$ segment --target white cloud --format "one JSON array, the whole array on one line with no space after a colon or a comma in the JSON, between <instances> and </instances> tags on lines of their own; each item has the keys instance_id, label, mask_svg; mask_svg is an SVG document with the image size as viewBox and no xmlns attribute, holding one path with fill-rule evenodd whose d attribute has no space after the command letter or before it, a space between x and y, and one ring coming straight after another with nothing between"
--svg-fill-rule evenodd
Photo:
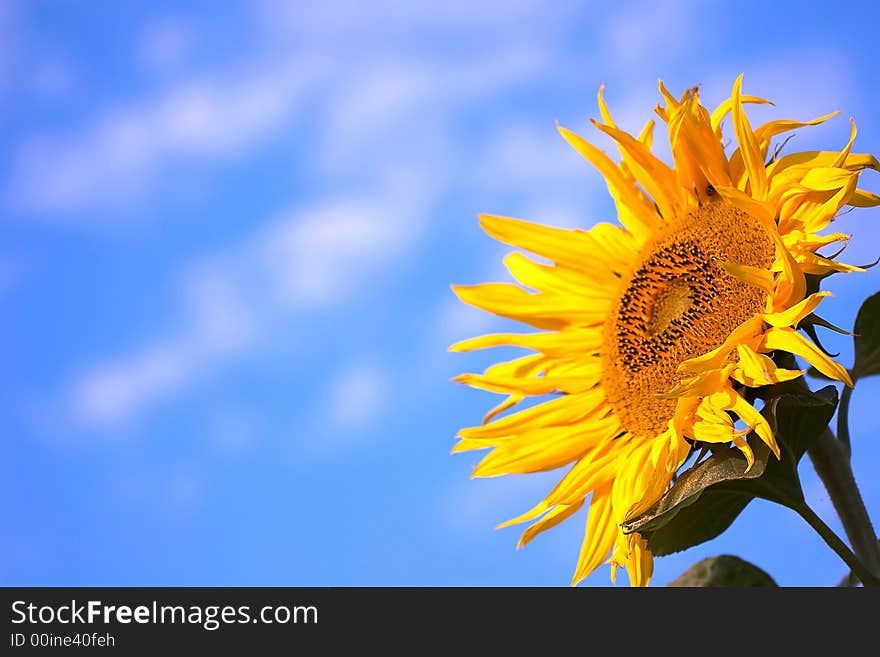
<instances>
[{"instance_id":1,"label":"white cloud","mask_svg":"<svg viewBox=\"0 0 880 657\"><path fill-rule=\"evenodd\" d=\"M74 387L71 397L77 420L99 425L114 425L126 419L141 406L150 402L159 394L168 394L180 386L191 374L199 359L198 350L189 350L186 344L178 344L173 341L143 347L134 353L117 361L101 365L84 374Z\"/></svg>"},{"instance_id":2,"label":"white cloud","mask_svg":"<svg viewBox=\"0 0 880 657\"><path fill-rule=\"evenodd\" d=\"M357 360L345 365L329 384L326 392L326 396L317 417L324 435L329 437L334 444L357 442L382 416L390 400L392 377L386 370L375 362L368 360Z\"/></svg>"},{"instance_id":3,"label":"white cloud","mask_svg":"<svg viewBox=\"0 0 880 657\"><path fill-rule=\"evenodd\" d=\"M540 126L522 121L515 121L501 125L484 150L486 163L481 165L481 169L485 168L487 183L508 189L524 188L536 191L539 186L571 186L589 181L591 176L598 181L598 175L571 147L559 134L552 123Z\"/></svg>"},{"instance_id":4,"label":"white cloud","mask_svg":"<svg viewBox=\"0 0 880 657\"><path fill-rule=\"evenodd\" d=\"M250 352L271 338L265 333L307 309L332 311L340 300L363 290L363 281L400 267L424 228L430 211L425 202L455 174L455 167L437 166L444 143L460 142L453 125L467 106L550 71L556 54L552 29L547 29L528 46L517 43L480 44L460 58L401 57L407 50L379 50L375 57L336 58L351 42L338 38L351 23L328 21L333 37L311 54L328 53L328 57L304 59L288 46L266 69L246 61L241 75L191 79L152 97L104 113L89 125L68 135L32 138L19 152L14 189L25 206L48 211L77 209L114 196L124 198L149 186L181 158L219 157L251 147L289 125L305 98L326 119L317 125L317 150L301 154L306 171L323 161L331 189L369 187L371 194L344 198L334 191L328 201L282 213L242 244L200 260L182 275L185 311L180 320L126 352L96 364L74 381L68 396L78 419L88 427L112 427L132 421L144 410L196 383L225 363ZM479 21L456 10L442 11L453 32L480 33ZM497 21L530 15L546 28L559 18L545 20L538 2L514 6ZM148 37L161 41L186 40L179 28L164 27ZM524 150L535 144L527 137L509 148ZM324 20L305 11L302 22ZM358 184L344 177L356 172ZM426 142L439 149L418 148Z\"/></svg>"},{"instance_id":5,"label":"white cloud","mask_svg":"<svg viewBox=\"0 0 880 657\"><path fill-rule=\"evenodd\" d=\"M265 232L257 249L257 254L278 294L288 303L311 303L323 305L342 296L359 283L358 277L367 270L380 266L386 259L396 257L413 239L420 223L409 221L411 214L389 216L388 209L371 201L339 200L303 213L296 213L274 225Z\"/></svg>"},{"instance_id":6,"label":"white cloud","mask_svg":"<svg viewBox=\"0 0 880 657\"><path fill-rule=\"evenodd\" d=\"M76 210L95 202L124 197L146 188L175 158L208 157L232 154L265 138L280 127L292 121L313 80L313 71L305 66L280 68L235 78L190 80L167 91L162 95L110 109L88 125L68 135L43 134L29 137L20 146L13 164L12 180L7 192L23 209L55 212Z\"/></svg>"},{"instance_id":7,"label":"white cloud","mask_svg":"<svg viewBox=\"0 0 880 657\"><path fill-rule=\"evenodd\" d=\"M508 25L522 25L525 21L534 29L546 28L563 21L581 3L569 2L565 7L554 7L554 11L546 11L546 4L540 0L486 0L476 3L458 0L411 2L400 0L374 0L366 4L360 0L303 0L293 3L282 0L261 0L256 3L266 31L279 33L288 39L292 34L301 39L323 43L330 37L339 38L344 43L356 47L366 42L411 36L416 30L430 30L434 36L458 35L465 33L483 35L488 29L501 34Z\"/></svg>"},{"instance_id":8,"label":"white cloud","mask_svg":"<svg viewBox=\"0 0 880 657\"><path fill-rule=\"evenodd\" d=\"M426 198L415 183L395 192L393 187L383 188L376 197L335 201L284 213L246 243L230 251L206 257L182 273L182 288L186 312L183 321L164 338L154 339L125 354L90 368L74 381L68 396L74 417L85 426L115 428L134 419L144 409L186 388L227 362L274 338L273 328L292 319L301 311L332 308L351 295L364 292L364 280L375 281L400 265L407 249L419 238L425 222L418 212Z\"/></svg>"},{"instance_id":9,"label":"white cloud","mask_svg":"<svg viewBox=\"0 0 880 657\"><path fill-rule=\"evenodd\" d=\"M326 100L325 120L321 123L319 155L324 172L335 173L362 170L365 162L374 162L378 156L384 160L425 160L441 176L450 176L450 160L463 144L454 124L467 109L502 92L551 72L552 57L546 49L514 44L491 51L451 56L447 59L384 57L366 64L354 63L350 71L336 80Z\"/></svg>"},{"instance_id":10,"label":"white cloud","mask_svg":"<svg viewBox=\"0 0 880 657\"><path fill-rule=\"evenodd\" d=\"M15 150L6 190L15 208L47 214L67 214L146 193L155 195L163 174L179 187L181 180L172 178L182 158L229 158L292 125L305 102L325 118L318 126L318 154L330 171L363 169L365 157L375 162L378 150L385 161L419 141L432 148L450 141L441 135L460 107L551 71L554 28L567 12L543 12L538 2L504 4L504 10L466 5L411 9L397 2L366 9L358 3L322 3L313 11L290 9L289 3L270 3L262 8L273 21L261 29L277 28L285 37L276 43L263 34L258 47L249 46L240 57L237 73L209 71L161 90L158 94L119 102L66 132L38 132L25 137ZM533 21L535 41L527 45L507 39L503 30L496 32L491 45L476 40L471 47L428 56L411 42L396 45L384 37L377 41L361 19L381 22L383 36L399 24L401 37L411 38L411 30L447 27L454 36L481 35L485 26L520 20ZM193 37L185 24L168 18L147 28L136 47L140 60L150 66L173 66L185 56Z\"/></svg>"},{"instance_id":11,"label":"white cloud","mask_svg":"<svg viewBox=\"0 0 880 657\"><path fill-rule=\"evenodd\" d=\"M604 53L607 64L626 74L639 75L652 68L645 64L659 62L668 63L670 58L686 52L693 53L707 30L695 28L701 3L697 0L653 0L618 5L622 8L610 21L603 31L606 36Z\"/></svg>"}]
</instances>

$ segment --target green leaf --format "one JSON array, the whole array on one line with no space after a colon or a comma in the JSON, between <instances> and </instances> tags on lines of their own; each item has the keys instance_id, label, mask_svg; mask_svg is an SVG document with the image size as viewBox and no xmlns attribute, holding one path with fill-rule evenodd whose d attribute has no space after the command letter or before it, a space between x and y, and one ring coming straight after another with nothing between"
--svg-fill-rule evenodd
<instances>
[{"instance_id":1,"label":"green leaf","mask_svg":"<svg viewBox=\"0 0 880 657\"><path fill-rule=\"evenodd\" d=\"M650 547L654 556L662 556L685 550L690 547L715 538L728 528L753 498L739 491L725 490L720 487L707 490L697 497L692 504L679 507L672 517L665 520L663 525L657 530L650 532Z\"/></svg>"},{"instance_id":2,"label":"green leaf","mask_svg":"<svg viewBox=\"0 0 880 657\"><path fill-rule=\"evenodd\" d=\"M670 587L774 587L778 586L771 576L763 570L751 563L732 555L722 555L701 560L667 585Z\"/></svg>"},{"instance_id":3,"label":"green leaf","mask_svg":"<svg viewBox=\"0 0 880 657\"><path fill-rule=\"evenodd\" d=\"M765 407L761 410L772 426L781 450L781 461L772 456L768 447L754 433L748 437L755 456L755 464L746 473L747 461L739 449L723 447L709 458L685 471L665 495L641 515L622 523L624 533L638 532L646 540L652 552L659 556L683 550L711 539L723 532L753 498L760 497L788 506L796 506L803 498L797 471L797 463L814 440L822 433L833 415L837 402L837 391L833 385L813 393L806 389L793 390L789 387L780 387L778 396L765 396Z\"/></svg>"},{"instance_id":4,"label":"green leaf","mask_svg":"<svg viewBox=\"0 0 880 657\"><path fill-rule=\"evenodd\" d=\"M835 386L829 385L815 391L804 390L799 394L787 393L768 401L764 411L769 407L772 412L766 415L770 421L781 445L791 451L794 458L793 466L796 468L797 463L828 425L835 411L838 400L838 393ZM774 470L783 462L774 460L767 469Z\"/></svg>"},{"instance_id":5,"label":"green leaf","mask_svg":"<svg viewBox=\"0 0 880 657\"><path fill-rule=\"evenodd\" d=\"M673 486L660 500L638 517L622 523L622 527L625 533L638 532L650 541L648 535L664 528L686 509L696 504L707 490L727 482L738 482L759 477L763 474L770 454L770 449L761 443L753 446L755 454L755 462L751 470L746 472L747 462L740 450L735 448L723 448L704 461L690 468L680 475ZM702 525L689 522L675 523L686 526L680 528L691 527L697 532L704 530ZM697 543L689 541L689 533L685 545L676 549L669 548L662 553L674 552ZM680 531L673 531L666 543L675 545ZM714 507L719 505L710 500L705 506ZM698 517L706 515L699 512ZM693 509L689 515L693 517ZM651 545L652 552L655 546Z\"/></svg>"},{"instance_id":6,"label":"green leaf","mask_svg":"<svg viewBox=\"0 0 880 657\"><path fill-rule=\"evenodd\" d=\"M854 340L855 360L852 372L853 380L877 374L880 374L880 293L876 293L864 301L857 315L853 331L855 335Z\"/></svg>"}]
</instances>

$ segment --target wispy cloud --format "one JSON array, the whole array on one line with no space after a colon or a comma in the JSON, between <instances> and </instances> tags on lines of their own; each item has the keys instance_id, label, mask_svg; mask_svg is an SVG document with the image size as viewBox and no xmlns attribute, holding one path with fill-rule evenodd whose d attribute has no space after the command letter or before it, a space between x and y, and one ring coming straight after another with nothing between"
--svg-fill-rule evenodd
<instances>
[{"instance_id":1,"label":"wispy cloud","mask_svg":"<svg viewBox=\"0 0 880 657\"><path fill-rule=\"evenodd\" d=\"M67 134L39 134L28 137L20 146L12 166L13 172L5 192L19 209L63 214L82 209L96 202L121 199L145 190L172 164L188 158L207 158L234 154L294 120L314 79L308 67L270 70L226 79L194 79L176 86L157 97L129 103L107 110L88 125Z\"/></svg>"},{"instance_id":2,"label":"wispy cloud","mask_svg":"<svg viewBox=\"0 0 880 657\"><path fill-rule=\"evenodd\" d=\"M330 36L344 38L340 46L360 47L364 42L371 43L411 37L415 30L428 31L437 36L485 35L487 29L493 30L493 36L504 35L506 26L522 25L526 20L533 29L545 29L561 23L584 2L573 1L547 12L545 3L540 0L485 0L479 3L456 1L409 3L398 0L375 0L367 4L357 0L303 0L294 4L281 0L259 0L256 4L267 31L323 43Z\"/></svg>"},{"instance_id":3,"label":"wispy cloud","mask_svg":"<svg viewBox=\"0 0 880 657\"><path fill-rule=\"evenodd\" d=\"M379 143L385 155L396 144L411 144L416 136L424 140L440 123L452 120L458 108L551 70L553 55L549 48L505 42L500 31L495 47L481 46L462 55L432 55L404 43L397 47L372 39L362 23L352 23L352 15L378 20L382 10L344 3L321 4L321 12L291 11L287 3L268 3L274 23L263 28L283 33L283 40L243 54L235 70L205 71L153 93L118 101L79 125L63 131L38 131L25 136L16 149L5 191L15 209L50 217L64 217L94 206L156 192L155 184L187 161L227 160L294 126L303 106L320 113L318 159L333 170L374 158ZM542 17L536 2L515 3L501 12L442 8L407 12L396 2L385 8L404 27L446 25L461 36L482 34L480 16L492 22L513 20L517 16ZM175 68L185 55L193 36L183 23L168 18L145 29L134 54L143 66ZM551 26L560 16L550 13L550 19L536 21L547 31L541 45L553 45ZM310 40L317 33L325 34L318 45ZM383 33L390 27L382 18ZM347 34L357 24L357 34Z\"/></svg>"},{"instance_id":4,"label":"wispy cloud","mask_svg":"<svg viewBox=\"0 0 880 657\"><path fill-rule=\"evenodd\" d=\"M538 192L542 187L570 187L589 180L591 174L598 180L590 166L565 141L550 122L540 126L521 120L514 120L498 127L485 148L486 161L483 167L487 184L508 189L524 188Z\"/></svg>"},{"instance_id":5,"label":"wispy cloud","mask_svg":"<svg viewBox=\"0 0 880 657\"><path fill-rule=\"evenodd\" d=\"M181 288L186 310L184 318L163 337L152 339L124 354L93 366L74 381L67 396L75 418L85 426L110 428L134 419L141 411L196 382L226 362L252 350L264 339L273 339L273 328L293 319L299 311L330 308L354 294L363 293L363 280L376 280L402 263L401 254L420 237L424 224L418 212L426 196L413 185L397 192L386 187L374 197L334 200L308 208L295 208L274 219L248 242L229 251L206 256L183 272Z\"/></svg>"},{"instance_id":6,"label":"wispy cloud","mask_svg":"<svg viewBox=\"0 0 880 657\"><path fill-rule=\"evenodd\" d=\"M324 435L325 439L335 445L354 443L372 428L385 412L390 401L392 381L392 375L374 360L361 358L348 363L331 380L321 407L315 416L318 424L318 435Z\"/></svg>"},{"instance_id":7,"label":"wispy cloud","mask_svg":"<svg viewBox=\"0 0 880 657\"><path fill-rule=\"evenodd\" d=\"M0 6L0 97L4 96L8 90L8 86L13 77L15 68L20 64L20 32L19 9L14 2L2 2Z\"/></svg>"},{"instance_id":8,"label":"wispy cloud","mask_svg":"<svg viewBox=\"0 0 880 657\"><path fill-rule=\"evenodd\" d=\"M646 62L661 61L668 65L670 57L693 51L707 32L703 29L693 29L702 4L701 0L664 0L659 2L642 0L618 5L618 9L609 21L604 31L606 37L605 50L608 56L606 60L608 65L625 74L641 76L651 68Z\"/></svg>"}]
</instances>

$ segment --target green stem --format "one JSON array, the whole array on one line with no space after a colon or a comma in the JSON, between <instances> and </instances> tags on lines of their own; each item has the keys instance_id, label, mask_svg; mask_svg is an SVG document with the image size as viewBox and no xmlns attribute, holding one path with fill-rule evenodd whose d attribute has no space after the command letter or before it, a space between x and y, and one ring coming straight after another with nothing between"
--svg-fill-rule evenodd
<instances>
[{"instance_id":1,"label":"green stem","mask_svg":"<svg viewBox=\"0 0 880 657\"><path fill-rule=\"evenodd\" d=\"M851 446L848 422L849 407L853 389L851 387L844 385L841 394L837 414L837 437L845 449L845 453L848 460L851 455Z\"/></svg>"},{"instance_id":2,"label":"green stem","mask_svg":"<svg viewBox=\"0 0 880 657\"><path fill-rule=\"evenodd\" d=\"M838 582L837 587L843 587L847 588L852 587L857 587L859 583L858 579L852 571L850 571Z\"/></svg>"},{"instance_id":3,"label":"green stem","mask_svg":"<svg viewBox=\"0 0 880 657\"><path fill-rule=\"evenodd\" d=\"M822 520L805 502L792 508L824 539L826 543L850 568L865 586L880 586L880 579L870 572L845 544Z\"/></svg>"},{"instance_id":4,"label":"green stem","mask_svg":"<svg viewBox=\"0 0 880 657\"><path fill-rule=\"evenodd\" d=\"M864 503L854 478L850 464L843 447L830 430L826 429L814 443L808 452L817 474L822 481L841 521L854 553L874 579L880 578L880 544ZM864 584L868 583L853 569Z\"/></svg>"}]
</instances>

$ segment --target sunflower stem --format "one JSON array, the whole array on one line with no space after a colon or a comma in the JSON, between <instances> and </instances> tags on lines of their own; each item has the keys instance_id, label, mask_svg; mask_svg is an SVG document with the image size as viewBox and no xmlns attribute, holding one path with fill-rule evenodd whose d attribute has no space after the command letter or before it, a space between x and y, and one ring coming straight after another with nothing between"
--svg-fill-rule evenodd
<instances>
[{"instance_id":1,"label":"sunflower stem","mask_svg":"<svg viewBox=\"0 0 880 657\"><path fill-rule=\"evenodd\" d=\"M837 414L837 437L844 448L847 459L851 458L851 446L848 422L849 407L852 394L853 388L845 385L841 393Z\"/></svg>"},{"instance_id":2,"label":"sunflower stem","mask_svg":"<svg viewBox=\"0 0 880 657\"><path fill-rule=\"evenodd\" d=\"M830 548L849 566L851 570L865 586L880 586L880 577L876 577L856 556L837 535L805 502L792 508L823 538L823 539Z\"/></svg>"},{"instance_id":3,"label":"sunflower stem","mask_svg":"<svg viewBox=\"0 0 880 657\"><path fill-rule=\"evenodd\" d=\"M826 429L808 451L811 460L819 478L823 482L855 554L875 584L880 580L880 544L855 480L845 449L830 430ZM868 582L860 572L851 566L853 571L867 587Z\"/></svg>"}]
</instances>

